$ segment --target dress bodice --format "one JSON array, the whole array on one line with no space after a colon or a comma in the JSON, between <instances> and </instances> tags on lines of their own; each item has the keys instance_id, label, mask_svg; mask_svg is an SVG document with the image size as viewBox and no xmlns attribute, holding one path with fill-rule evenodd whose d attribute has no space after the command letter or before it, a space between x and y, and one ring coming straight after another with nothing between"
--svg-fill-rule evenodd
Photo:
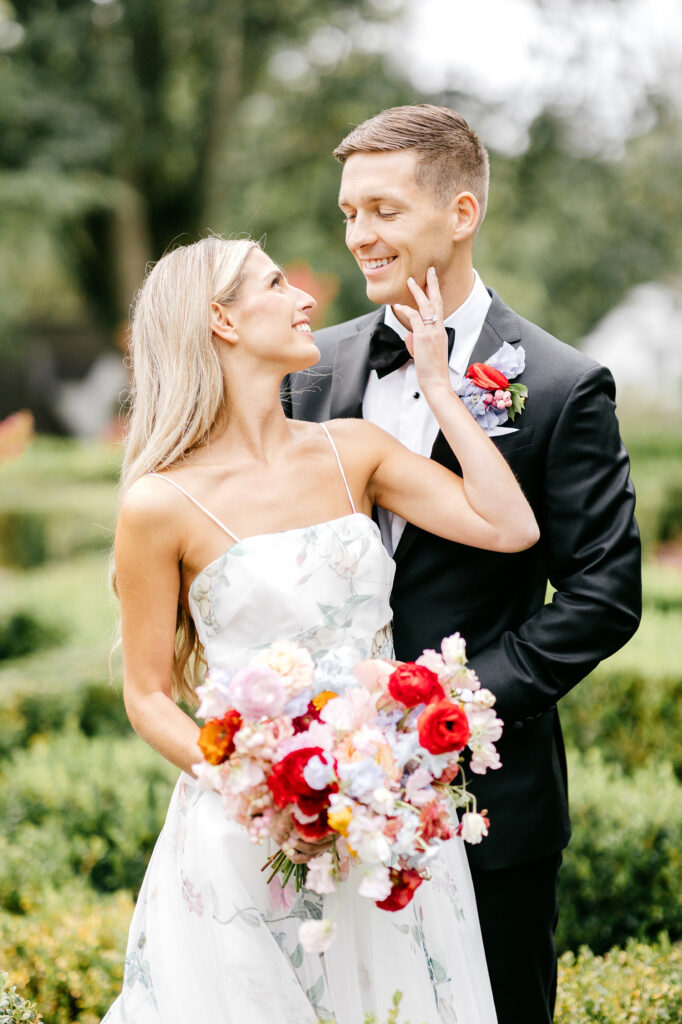
<instances>
[{"instance_id":1,"label":"dress bodice","mask_svg":"<svg viewBox=\"0 0 682 1024\"><path fill-rule=\"evenodd\" d=\"M232 670L246 663L253 653L278 640L292 640L307 648L316 661L332 649L343 645L356 660L368 657L389 657L392 652L390 595L395 566L382 543L378 527L366 514L354 512L339 518L306 527L253 536L238 541L197 575L189 590L189 604L209 669Z\"/></svg>"}]
</instances>

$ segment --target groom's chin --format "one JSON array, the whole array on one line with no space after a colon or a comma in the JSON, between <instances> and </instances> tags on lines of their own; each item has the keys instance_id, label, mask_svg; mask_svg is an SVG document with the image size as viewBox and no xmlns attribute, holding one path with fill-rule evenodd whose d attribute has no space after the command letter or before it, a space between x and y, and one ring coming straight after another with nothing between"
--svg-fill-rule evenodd
<instances>
[{"instance_id":1,"label":"groom's chin","mask_svg":"<svg viewBox=\"0 0 682 1024\"><path fill-rule=\"evenodd\" d=\"M382 285L378 283L367 281L366 292L369 301L376 306L392 306L397 303L412 305L414 301L409 292L405 294L394 286L392 287L387 284Z\"/></svg>"}]
</instances>

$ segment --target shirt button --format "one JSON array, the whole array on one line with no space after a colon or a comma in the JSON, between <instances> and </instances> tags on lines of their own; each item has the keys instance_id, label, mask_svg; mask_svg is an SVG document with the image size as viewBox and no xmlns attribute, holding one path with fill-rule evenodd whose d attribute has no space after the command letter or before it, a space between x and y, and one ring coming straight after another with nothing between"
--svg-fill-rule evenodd
<instances>
[{"instance_id":1,"label":"shirt button","mask_svg":"<svg viewBox=\"0 0 682 1024\"><path fill-rule=\"evenodd\" d=\"M419 391L415 391L412 396L414 400L415 399L416 400L420 398L420 393Z\"/></svg>"}]
</instances>

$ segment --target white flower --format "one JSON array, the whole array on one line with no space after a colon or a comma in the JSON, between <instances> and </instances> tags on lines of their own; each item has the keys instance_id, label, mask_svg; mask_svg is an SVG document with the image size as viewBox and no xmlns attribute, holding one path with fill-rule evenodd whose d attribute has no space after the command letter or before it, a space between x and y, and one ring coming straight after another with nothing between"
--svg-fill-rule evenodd
<instances>
[{"instance_id":1,"label":"white flower","mask_svg":"<svg viewBox=\"0 0 682 1024\"><path fill-rule=\"evenodd\" d=\"M309 861L307 866L308 870L305 884L307 888L311 889L319 894L324 894L333 893L335 889L333 878L334 863L332 855L329 851L316 856Z\"/></svg>"},{"instance_id":2,"label":"white flower","mask_svg":"<svg viewBox=\"0 0 682 1024\"><path fill-rule=\"evenodd\" d=\"M339 766L339 777L345 784L344 788L351 797L362 800L367 794L382 786L386 778L385 773L381 767L373 761L368 759L364 759L344 763Z\"/></svg>"},{"instance_id":3,"label":"white flower","mask_svg":"<svg viewBox=\"0 0 682 1024\"><path fill-rule=\"evenodd\" d=\"M471 747L472 751L472 755L470 761L470 770L476 774L484 774L490 769L497 769L501 767L502 763L499 754L492 743L476 743Z\"/></svg>"},{"instance_id":4,"label":"white flower","mask_svg":"<svg viewBox=\"0 0 682 1024\"><path fill-rule=\"evenodd\" d=\"M358 894L362 896L376 901L380 901L387 898L391 891L392 886L390 879L389 868L381 864L373 867L365 872L358 888Z\"/></svg>"},{"instance_id":5,"label":"white flower","mask_svg":"<svg viewBox=\"0 0 682 1024\"><path fill-rule=\"evenodd\" d=\"M490 708L480 708L473 704L464 708L471 732L471 736L468 745L473 750L478 743L493 743L501 738L503 726L503 721L496 717L495 712Z\"/></svg>"},{"instance_id":6,"label":"white flower","mask_svg":"<svg viewBox=\"0 0 682 1024\"><path fill-rule=\"evenodd\" d=\"M445 672L446 667L444 658L434 650L428 648L417 659L416 663L427 668L440 676Z\"/></svg>"},{"instance_id":7,"label":"white flower","mask_svg":"<svg viewBox=\"0 0 682 1024\"><path fill-rule=\"evenodd\" d=\"M222 718L229 709L233 706L229 688L230 684L230 678L228 674L207 672L204 683L196 687L196 692L200 702L197 712L197 716L203 719Z\"/></svg>"},{"instance_id":8,"label":"white flower","mask_svg":"<svg viewBox=\"0 0 682 1024\"><path fill-rule=\"evenodd\" d=\"M324 953L330 947L335 937L337 926L332 920L306 920L299 926L298 938L304 950L309 953Z\"/></svg>"},{"instance_id":9,"label":"white flower","mask_svg":"<svg viewBox=\"0 0 682 1024\"><path fill-rule=\"evenodd\" d=\"M467 812L462 817L460 834L463 840L472 844L476 844L480 843L483 837L488 835L488 823L485 817L477 813L471 812Z\"/></svg>"},{"instance_id":10,"label":"white flower","mask_svg":"<svg viewBox=\"0 0 682 1024\"><path fill-rule=\"evenodd\" d=\"M444 661L450 666L464 666L466 663L466 642L457 631L456 633L442 640L441 649Z\"/></svg>"},{"instance_id":11,"label":"white flower","mask_svg":"<svg viewBox=\"0 0 682 1024\"><path fill-rule=\"evenodd\" d=\"M220 792L220 782L221 774L219 766L209 764L203 761L192 764L192 769L197 781L199 788L204 791L210 791L214 790Z\"/></svg>"},{"instance_id":12,"label":"white flower","mask_svg":"<svg viewBox=\"0 0 682 1024\"><path fill-rule=\"evenodd\" d=\"M322 759L318 755L314 755L307 763L303 771L303 776L307 784L314 790L323 790L335 779L333 765L326 758Z\"/></svg>"},{"instance_id":13,"label":"white flower","mask_svg":"<svg viewBox=\"0 0 682 1024\"><path fill-rule=\"evenodd\" d=\"M395 795L383 785L373 791L370 804L371 808L380 814L389 816L393 815L395 808Z\"/></svg>"},{"instance_id":14,"label":"white flower","mask_svg":"<svg viewBox=\"0 0 682 1024\"><path fill-rule=\"evenodd\" d=\"M221 791L229 796L234 796L252 789L265 780L265 774L262 768L255 761L248 757L239 758L233 757L230 763L228 771L222 774Z\"/></svg>"},{"instance_id":15,"label":"white flower","mask_svg":"<svg viewBox=\"0 0 682 1024\"><path fill-rule=\"evenodd\" d=\"M476 691L472 696L472 701L477 708L486 709L492 708L496 702L496 697L489 689L481 688Z\"/></svg>"}]
</instances>

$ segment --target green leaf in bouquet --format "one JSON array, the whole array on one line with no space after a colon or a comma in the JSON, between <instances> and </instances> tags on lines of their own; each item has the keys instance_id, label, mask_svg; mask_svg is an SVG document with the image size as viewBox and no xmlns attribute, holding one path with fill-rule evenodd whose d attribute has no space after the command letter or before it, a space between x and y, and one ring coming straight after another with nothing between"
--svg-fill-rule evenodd
<instances>
[{"instance_id":1,"label":"green leaf in bouquet","mask_svg":"<svg viewBox=\"0 0 682 1024\"><path fill-rule=\"evenodd\" d=\"M509 418L512 422L517 414L523 413L526 398L528 394L528 390L525 384L517 383L509 383L508 390L512 399L512 404L508 412Z\"/></svg>"}]
</instances>

